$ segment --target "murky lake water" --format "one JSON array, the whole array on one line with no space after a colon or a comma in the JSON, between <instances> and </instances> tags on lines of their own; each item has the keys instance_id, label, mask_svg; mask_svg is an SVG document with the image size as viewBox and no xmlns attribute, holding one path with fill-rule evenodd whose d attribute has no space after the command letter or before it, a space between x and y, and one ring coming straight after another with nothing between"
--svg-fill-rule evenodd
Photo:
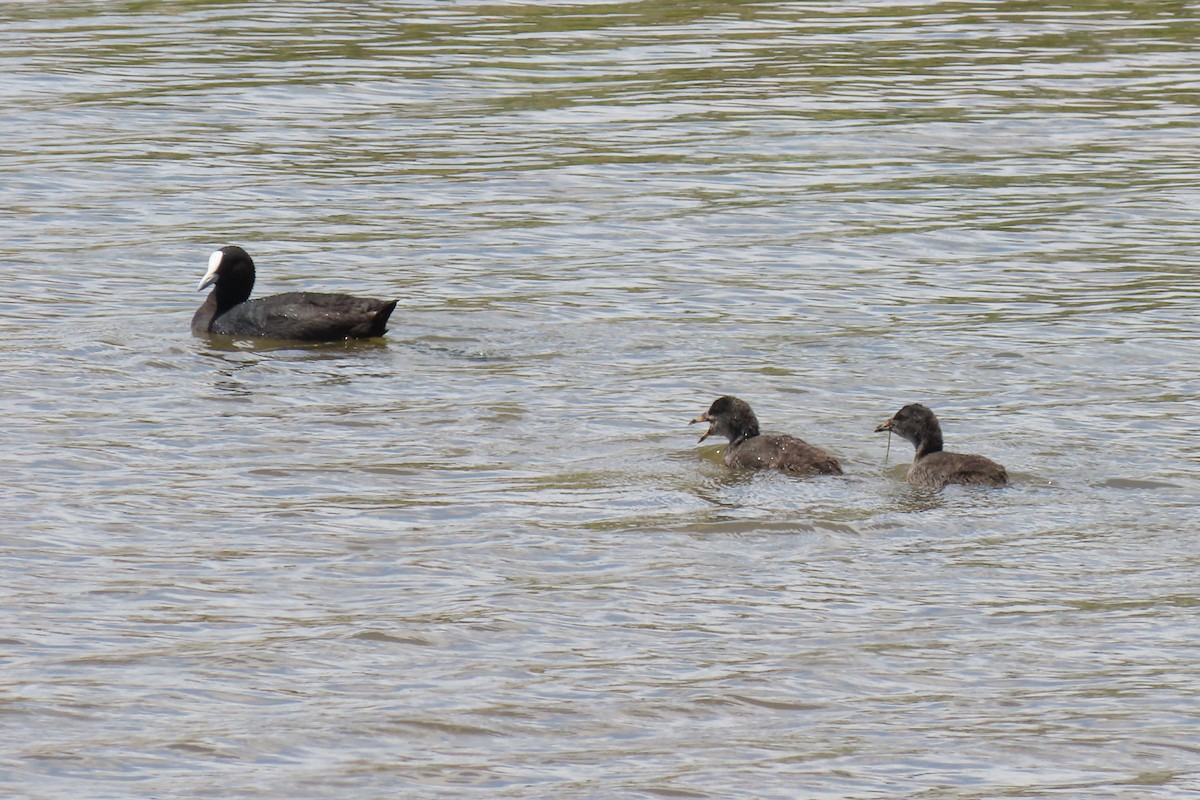
<instances>
[{"instance_id":1,"label":"murky lake water","mask_svg":"<svg viewBox=\"0 0 1200 800\"><path fill-rule=\"evenodd\" d=\"M0 6L0 244L3 437L0 794L32 798L192 797L783 798L1195 797L1200 788L1198 320L1200 207L1196 5L1170 2L487 3L426 3L6 3ZM187 329L209 252L242 243L259 262L258 294L313 288L401 298L390 336L377 342L280 349L194 340ZM768 430L797 433L841 457L847 476L807 481L729 472L688 421L724 392L750 400ZM1005 463L1016 480L1008 490L921 492L901 482L912 448L871 430L912 400L939 411L949 445Z\"/></svg>"}]
</instances>

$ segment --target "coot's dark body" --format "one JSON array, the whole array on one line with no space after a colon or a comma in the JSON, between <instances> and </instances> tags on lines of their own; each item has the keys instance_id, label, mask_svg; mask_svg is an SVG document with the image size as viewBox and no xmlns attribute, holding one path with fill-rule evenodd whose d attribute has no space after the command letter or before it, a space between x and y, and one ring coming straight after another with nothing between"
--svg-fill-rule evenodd
<instances>
[{"instance_id":1,"label":"coot's dark body","mask_svg":"<svg viewBox=\"0 0 1200 800\"><path fill-rule=\"evenodd\" d=\"M891 431L913 444L916 450L914 460L907 473L907 481L916 486L940 488L950 483L1001 486L1008 485L1007 472L1003 466L983 456L943 451L943 440L940 425L932 410L921 404L910 404L902 408L891 418L877 427L876 432Z\"/></svg>"},{"instance_id":2,"label":"coot's dark body","mask_svg":"<svg viewBox=\"0 0 1200 800\"><path fill-rule=\"evenodd\" d=\"M357 297L343 294L301 292L276 295L252 300L248 299L254 285L255 273L253 261L241 247L227 246L213 253L209 261L209 269L199 286L200 290L215 283L214 289L192 318L191 329L194 335L229 335L305 341L332 341L383 336L388 319L398 302Z\"/></svg>"},{"instance_id":3,"label":"coot's dark body","mask_svg":"<svg viewBox=\"0 0 1200 800\"><path fill-rule=\"evenodd\" d=\"M758 469L774 469L801 476L821 474L843 474L840 465L832 455L798 438L787 435L760 435L757 419L750 406L744 401L732 396L723 396L714 401L708 410L691 422L708 422L709 428L699 441L714 434L726 437L730 442L723 454L723 461L728 467Z\"/></svg>"},{"instance_id":4,"label":"coot's dark body","mask_svg":"<svg viewBox=\"0 0 1200 800\"><path fill-rule=\"evenodd\" d=\"M215 290L193 317L192 332L198 335L212 334L312 341L333 341L354 338L381 337L386 331L386 323L397 302L355 297L341 294L311 293L288 293L244 301L221 313L216 313L219 306Z\"/></svg>"}]
</instances>

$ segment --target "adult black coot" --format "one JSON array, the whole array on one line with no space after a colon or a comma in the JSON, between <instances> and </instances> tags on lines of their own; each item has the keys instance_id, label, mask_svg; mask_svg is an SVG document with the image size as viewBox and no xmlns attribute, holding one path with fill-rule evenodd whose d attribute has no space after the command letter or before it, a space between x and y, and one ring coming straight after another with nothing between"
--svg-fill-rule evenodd
<instances>
[{"instance_id":1,"label":"adult black coot","mask_svg":"<svg viewBox=\"0 0 1200 800\"><path fill-rule=\"evenodd\" d=\"M255 268L252 259L240 246L225 246L211 255L206 272L197 290L216 285L193 317L191 327L193 335L225 335L308 341L332 341L383 336L386 324L397 302L330 293L294 292L249 300L255 279Z\"/></svg>"},{"instance_id":2,"label":"adult black coot","mask_svg":"<svg viewBox=\"0 0 1200 800\"><path fill-rule=\"evenodd\" d=\"M841 466L832 455L798 438L787 435L760 435L758 420L748 403L736 397L722 396L713 402L709 410L690 422L707 422L710 428L699 438L701 442L713 434L726 437L730 442L722 455L726 466L756 469L774 469L801 476L820 474L842 474Z\"/></svg>"},{"instance_id":3,"label":"adult black coot","mask_svg":"<svg viewBox=\"0 0 1200 800\"><path fill-rule=\"evenodd\" d=\"M876 432L891 431L913 444L916 450L914 460L907 473L907 482L917 486L939 488L951 483L1003 486L1008 483L1007 472L1003 466L983 456L943 451L943 438L939 422L932 410L920 403L903 406L894 416L877 427Z\"/></svg>"}]
</instances>

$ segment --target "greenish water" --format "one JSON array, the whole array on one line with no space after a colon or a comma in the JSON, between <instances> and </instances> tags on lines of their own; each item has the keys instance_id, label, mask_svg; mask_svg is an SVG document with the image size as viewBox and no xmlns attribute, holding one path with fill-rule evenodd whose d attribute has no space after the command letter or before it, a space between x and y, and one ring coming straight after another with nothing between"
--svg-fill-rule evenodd
<instances>
[{"instance_id":1,"label":"greenish water","mask_svg":"<svg viewBox=\"0 0 1200 800\"><path fill-rule=\"evenodd\" d=\"M1196 622L1200 469L1197 332L1200 143L1194 55L1200 22L1195 5L1165 2L473 3L4 3L0 7L0 275L1 457L8 470L0 501L0 792L9 797L964 798L1004 797L1186 798L1200 790ZM401 298L383 341L287 349L195 340L187 331L209 252L225 243L243 244L259 263L259 294L311 288ZM748 399L768 431L791 432L836 453L847 476L809 481L727 471L688 421L724 392ZM910 448L871 430L913 400L939 412L950 448L992 456L1015 477L1006 490L921 492L902 483Z\"/></svg>"}]
</instances>

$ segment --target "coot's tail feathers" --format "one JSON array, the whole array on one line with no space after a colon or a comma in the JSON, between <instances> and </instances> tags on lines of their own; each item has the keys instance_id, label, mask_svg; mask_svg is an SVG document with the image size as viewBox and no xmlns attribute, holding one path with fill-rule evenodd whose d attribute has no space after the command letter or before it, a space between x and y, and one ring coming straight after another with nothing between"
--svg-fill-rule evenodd
<instances>
[{"instance_id":1,"label":"coot's tail feathers","mask_svg":"<svg viewBox=\"0 0 1200 800\"><path fill-rule=\"evenodd\" d=\"M399 300L384 301L379 308L374 313L370 328L369 336L376 337L383 336L387 329L387 323Z\"/></svg>"}]
</instances>

